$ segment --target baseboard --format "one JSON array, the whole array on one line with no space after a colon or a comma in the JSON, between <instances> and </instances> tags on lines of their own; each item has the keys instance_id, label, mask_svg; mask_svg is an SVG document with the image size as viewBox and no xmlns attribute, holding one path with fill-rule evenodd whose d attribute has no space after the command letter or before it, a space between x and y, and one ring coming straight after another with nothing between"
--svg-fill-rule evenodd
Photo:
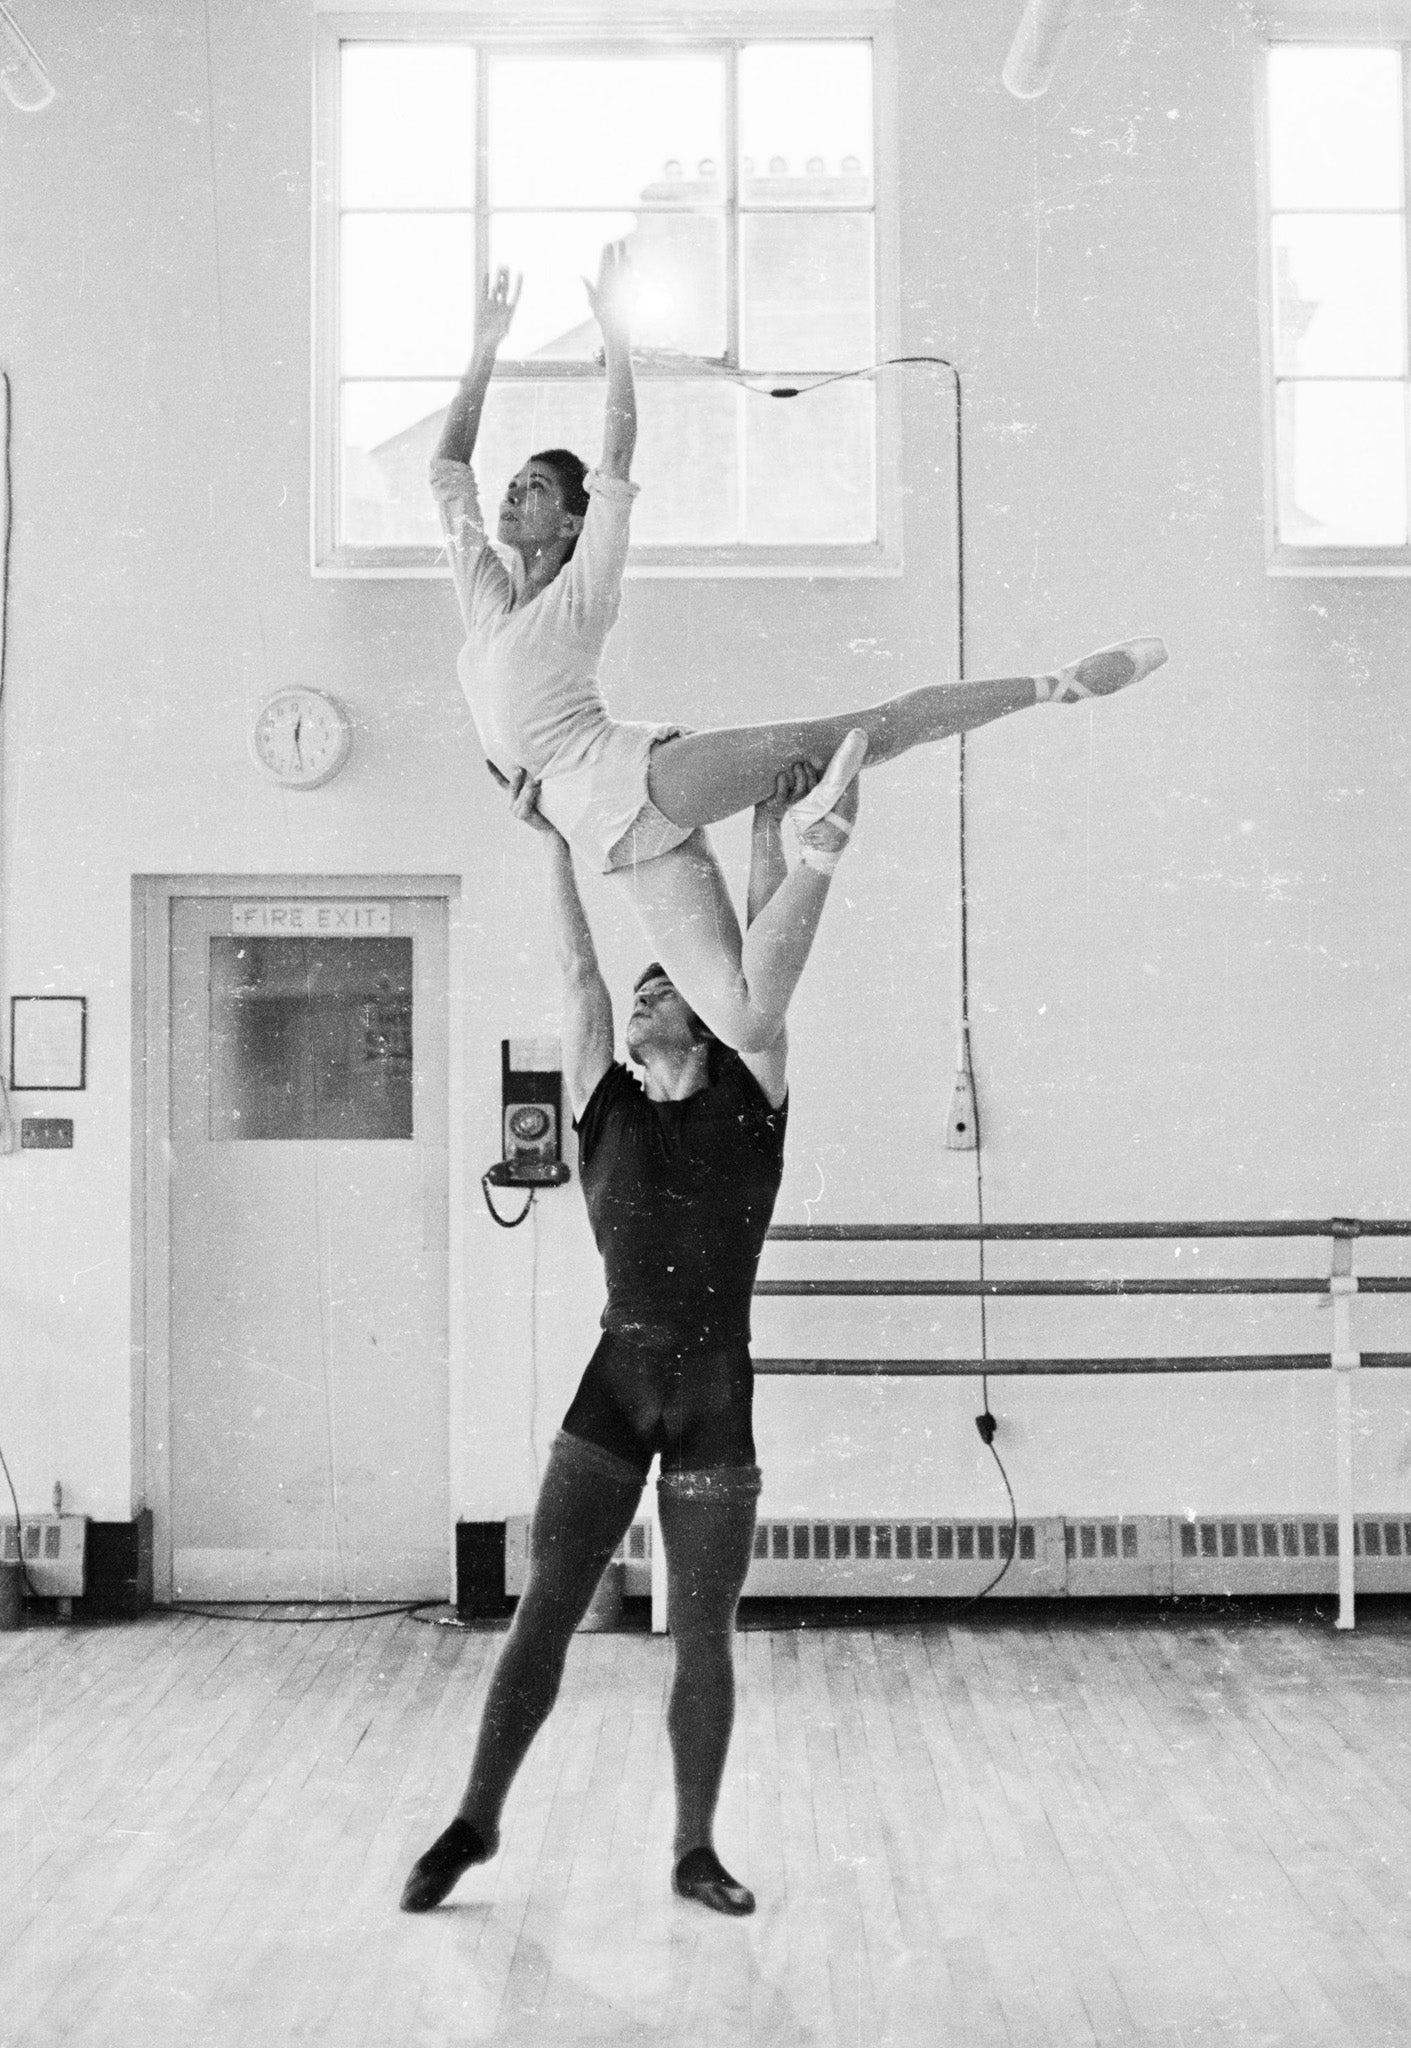
<instances>
[{"instance_id":1,"label":"baseboard","mask_svg":"<svg viewBox=\"0 0 1411 2048\"><path fill-rule=\"evenodd\" d=\"M361 1549L354 1531L345 1531L338 1549L180 1547L173 1553L173 1597L175 1601L234 1603L296 1601L337 1603L358 1602L444 1601L447 1588L447 1560L444 1546L391 1551L385 1548Z\"/></svg>"}]
</instances>

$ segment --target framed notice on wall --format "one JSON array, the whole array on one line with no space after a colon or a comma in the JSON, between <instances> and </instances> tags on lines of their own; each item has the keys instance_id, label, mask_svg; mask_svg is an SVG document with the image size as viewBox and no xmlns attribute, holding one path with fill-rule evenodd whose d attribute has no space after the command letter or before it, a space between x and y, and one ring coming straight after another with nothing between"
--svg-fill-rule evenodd
<instances>
[{"instance_id":1,"label":"framed notice on wall","mask_svg":"<svg viewBox=\"0 0 1411 2048\"><path fill-rule=\"evenodd\" d=\"M11 996L9 1088L16 1091L82 1091L86 1085L86 998L79 996Z\"/></svg>"}]
</instances>

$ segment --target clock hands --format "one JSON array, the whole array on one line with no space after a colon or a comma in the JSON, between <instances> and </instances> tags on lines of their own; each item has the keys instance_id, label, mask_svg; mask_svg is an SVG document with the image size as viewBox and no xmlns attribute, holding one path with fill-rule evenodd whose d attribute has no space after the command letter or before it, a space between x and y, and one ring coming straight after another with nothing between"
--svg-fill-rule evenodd
<instances>
[{"instance_id":1,"label":"clock hands","mask_svg":"<svg viewBox=\"0 0 1411 2048\"><path fill-rule=\"evenodd\" d=\"M257 763L276 780L291 788L310 789L319 787L337 773L347 757L352 739L345 710L334 700L308 687L279 691L267 700L251 732L250 744Z\"/></svg>"}]
</instances>

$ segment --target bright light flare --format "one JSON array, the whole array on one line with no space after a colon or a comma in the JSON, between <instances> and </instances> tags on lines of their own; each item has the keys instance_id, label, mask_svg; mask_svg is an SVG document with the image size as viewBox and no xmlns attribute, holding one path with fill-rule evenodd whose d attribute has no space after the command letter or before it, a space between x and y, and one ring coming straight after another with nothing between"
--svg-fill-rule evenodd
<instances>
[{"instance_id":1,"label":"bright light flare","mask_svg":"<svg viewBox=\"0 0 1411 2048\"><path fill-rule=\"evenodd\" d=\"M636 318L645 325L657 326L669 322L676 309L676 295L662 284L637 278L633 293L633 306Z\"/></svg>"}]
</instances>

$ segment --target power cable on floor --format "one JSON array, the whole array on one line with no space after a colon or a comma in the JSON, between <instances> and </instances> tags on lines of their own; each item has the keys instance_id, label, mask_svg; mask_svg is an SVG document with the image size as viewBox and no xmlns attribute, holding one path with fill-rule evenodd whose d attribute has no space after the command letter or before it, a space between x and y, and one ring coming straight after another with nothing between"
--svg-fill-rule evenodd
<instances>
[{"instance_id":1,"label":"power cable on floor","mask_svg":"<svg viewBox=\"0 0 1411 2048\"><path fill-rule=\"evenodd\" d=\"M0 1465L8 1485L14 1509L18 1559L25 1586L31 1598L40 1598L29 1575L23 1552L23 1524L17 1496L8 1466L0 1447Z\"/></svg>"},{"instance_id":2,"label":"power cable on floor","mask_svg":"<svg viewBox=\"0 0 1411 2048\"><path fill-rule=\"evenodd\" d=\"M328 1625L344 1622L358 1622L394 1615L420 1618L419 1610L444 1606L445 1602L438 1598L418 1601L365 1607L360 1603L344 1603L344 1611L334 1613L280 1614L238 1612L234 1610L252 1606L305 1606L321 1609L333 1603L318 1601L238 1602L197 1604L182 1602L158 1603L157 1612L218 1620L275 1625Z\"/></svg>"}]
</instances>

